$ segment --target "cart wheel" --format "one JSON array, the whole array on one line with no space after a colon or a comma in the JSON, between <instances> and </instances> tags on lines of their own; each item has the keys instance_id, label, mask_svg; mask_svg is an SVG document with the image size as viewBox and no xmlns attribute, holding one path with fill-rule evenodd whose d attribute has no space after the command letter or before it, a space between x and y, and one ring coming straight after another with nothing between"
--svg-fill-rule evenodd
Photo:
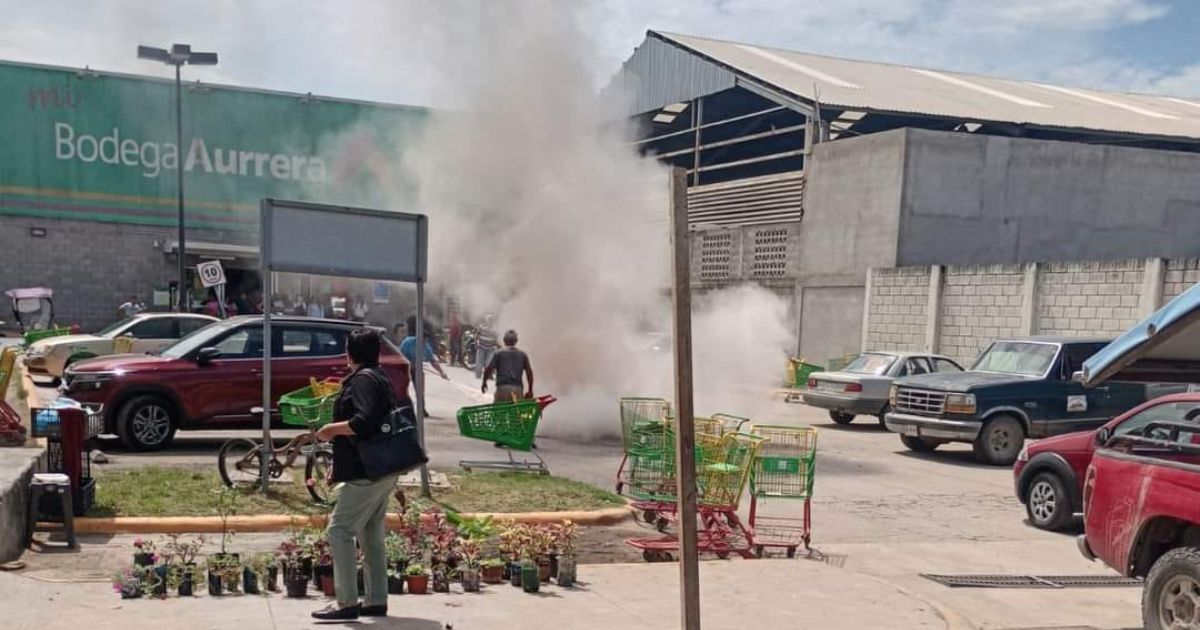
<instances>
[{"instance_id":1,"label":"cart wheel","mask_svg":"<svg viewBox=\"0 0 1200 630\"><path fill-rule=\"evenodd\" d=\"M728 551L718 551L720 552L716 552L717 559L726 560L728 559L730 555Z\"/></svg>"},{"instance_id":2,"label":"cart wheel","mask_svg":"<svg viewBox=\"0 0 1200 630\"><path fill-rule=\"evenodd\" d=\"M617 495L621 495L623 490L624 485L623 482L617 482L615 486L615 492Z\"/></svg>"},{"instance_id":3,"label":"cart wheel","mask_svg":"<svg viewBox=\"0 0 1200 630\"><path fill-rule=\"evenodd\" d=\"M644 522L648 524L654 524L658 519L658 513L654 510L647 509L643 511L642 516Z\"/></svg>"},{"instance_id":4,"label":"cart wheel","mask_svg":"<svg viewBox=\"0 0 1200 630\"><path fill-rule=\"evenodd\" d=\"M764 557L765 549L763 545L756 545L754 548L754 553L755 557L760 559Z\"/></svg>"},{"instance_id":5,"label":"cart wheel","mask_svg":"<svg viewBox=\"0 0 1200 630\"><path fill-rule=\"evenodd\" d=\"M655 529L661 533L665 533L670 525L669 520L663 517L658 517L655 521Z\"/></svg>"},{"instance_id":6,"label":"cart wheel","mask_svg":"<svg viewBox=\"0 0 1200 630\"><path fill-rule=\"evenodd\" d=\"M665 552L665 551L661 553L661 558L663 562L675 562L675 557L669 552Z\"/></svg>"},{"instance_id":7,"label":"cart wheel","mask_svg":"<svg viewBox=\"0 0 1200 630\"><path fill-rule=\"evenodd\" d=\"M549 470L545 468L543 468L539 470L539 475L544 476L549 476L550 474Z\"/></svg>"},{"instance_id":8,"label":"cart wheel","mask_svg":"<svg viewBox=\"0 0 1200 630\"><path fill-rule=\"evenodd\" d=\"M664 562L669 555L668 553L657 550L648 549L643 551L643 559L649 563L653 563Z\"/></svg>"},{"instance_id":9,"label":"cart wheel","mask_svg":"<svg viewBox=\"0 0 1200 630\"><path fill-rule=\"evenodd\" d=\"M797 549L795 546L787 547L786 554L787 558L791 559L795 557Z\"/></svg>"}]
</instances>

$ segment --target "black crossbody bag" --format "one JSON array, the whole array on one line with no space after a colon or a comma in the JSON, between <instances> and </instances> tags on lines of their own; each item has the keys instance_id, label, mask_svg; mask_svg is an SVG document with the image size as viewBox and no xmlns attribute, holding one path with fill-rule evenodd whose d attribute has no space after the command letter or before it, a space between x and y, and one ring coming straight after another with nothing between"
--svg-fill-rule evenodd
<instances>
[{"instance_id":1,"label":"black crossbody bag","mask_svg":"<svg viewBox=\"0 0 1200 630\"><path fill-rule=\"evenodd\" d=\"M414 411L411 405L404 406L400 405L393 386L389 378L373 369L366 370L387 390L391 408L381 423L379 431L371 436L356 439L356 448L367 476L372 479L378 479L390 474L399 473L406 473L428 462L428 458L418 438Z\"/></svg>"}]
</instances>

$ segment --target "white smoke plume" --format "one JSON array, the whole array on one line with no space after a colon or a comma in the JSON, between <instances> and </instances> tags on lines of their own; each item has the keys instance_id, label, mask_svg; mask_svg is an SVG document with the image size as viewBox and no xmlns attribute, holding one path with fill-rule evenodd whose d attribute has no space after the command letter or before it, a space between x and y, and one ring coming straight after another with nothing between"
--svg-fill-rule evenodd
<instances>
[{"instance_id":1,"label":"white smoke plume","mask_svg":"<svg viewBox=\"0 0 1200 630\"><path fill-rule=\"evenodd\" d=\"M489 3L444 1L427 8L426 29L452 28L457 36L438 41L442 49L428 57L439 59L447 83L469 76L460 100L472 113L438 113L418 145L406 153L406 170L418 184L418 208L430 216L430 280L458 296L471 314L497 313L499 329L516 328L536 370L538 392L554 392L560 399L542 432L583 439L618 433L617 398L630 395L671 397L670 352L652 353L646 347L647 332L670 333L666 173L654 160L638 157L627 133L606 116L591 79L594 50L578 20L580 3L549 0ZM694 324L698 414L722 411L750 414L783 377L785 351L794 345L786 323L787 303L766 290L746 286L697 299Z\"/></svg>"}]
</instances>

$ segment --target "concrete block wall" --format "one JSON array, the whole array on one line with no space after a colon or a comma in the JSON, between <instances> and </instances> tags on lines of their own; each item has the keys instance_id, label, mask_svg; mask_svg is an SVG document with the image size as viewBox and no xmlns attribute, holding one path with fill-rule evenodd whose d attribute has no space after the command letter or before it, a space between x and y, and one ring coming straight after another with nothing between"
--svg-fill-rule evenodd
<instances>
[{"instance_id":1,"label":"concrete block wall","mask_svg":"<svg viewBox=\"0 0 1200 630\"><path fill-rule=\"evenodd\" d=\"M1022 321L1024 269L1018 265L989 265L985 266L952 266L946 268L943 280L938 341L937 346L939 352L957 358L972 357L993 338L1022 335Z\"/></svg>"},{"instance_id":2,"label":"concrete block wall","mask_svg":"<svg viewBox=\"0 0 1200 630\"><path fill-rule=\"evenodd\" d=\"M1145 279L1146 262L1140 258L1114 261L1073 263L1048 263L1042 266L1038 275L1038 302L1037 333L1047 335L1088 336L1114 337L1122 333L1140 319L1143 286Z\"/></svg>"},{"instance_id":3,"label":"concrete block wall","mask_svg":"<svg viewBox=\"0 0 1200 630\"><path fill-rule=\"evenodd\" d=\"M696 289L712 289L747 281L754 281L774 289L787 289L795 286L799 266L801 225L797 222L771 225L708 229L692 233L690 257L692 284Z\"/></svg>"},{"instance_id":4,"label":"concrete block wall","mask_svg":"<svg viewBox=\"0 0 1200 630\"><path fill-rule=\"evenodd\" d=\"M968 364L992 339L1041 335L1081 337L1116 337L1200 279L1200 258L1165 259L1152 258L1011 265L909 267L872 269L868 275L863 321L862 350L925 350L939 352Z\"/></svg>"},{"instance_id":5,"label":"concrete block wall","mask_svg":"<svg viewBox=\"0 0 1200 630\"><path fill-rule=\"evenodd\" d=\"M864 329L869 339L868 348L878 350L899 350L922 347L925 342L927 309L930 286L930 267L908 267L872 270Z\"/></svg>"}]
</instances>

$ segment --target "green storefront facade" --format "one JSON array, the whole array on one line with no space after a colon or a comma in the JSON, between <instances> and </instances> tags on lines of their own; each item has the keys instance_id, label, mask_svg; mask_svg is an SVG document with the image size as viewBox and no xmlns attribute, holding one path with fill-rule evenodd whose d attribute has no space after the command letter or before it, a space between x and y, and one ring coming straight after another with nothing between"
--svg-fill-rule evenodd
<instances>
[{"instance_id":1,"label":"green storefront facade","mask_svg":"<svg viewBox=\"0 0 1200 630\"><path fill-rule=\"evenodd\" d=\"M183 168L190 259L225 256L229 266L252 269L260 198L276 197L412 211L413 187L400 166L406 150L413 146L430 114L426 109L186 82L182 99L183 147L175 144L173 81L92 71L0 62L0 244L7 262L0 271L0 291L18 286L48 285L55 289L60 319L91 326L111 317L113 306L132 292L147 300L169 278L174 259L177 169Z\"/></svg>"}]
</instances>

